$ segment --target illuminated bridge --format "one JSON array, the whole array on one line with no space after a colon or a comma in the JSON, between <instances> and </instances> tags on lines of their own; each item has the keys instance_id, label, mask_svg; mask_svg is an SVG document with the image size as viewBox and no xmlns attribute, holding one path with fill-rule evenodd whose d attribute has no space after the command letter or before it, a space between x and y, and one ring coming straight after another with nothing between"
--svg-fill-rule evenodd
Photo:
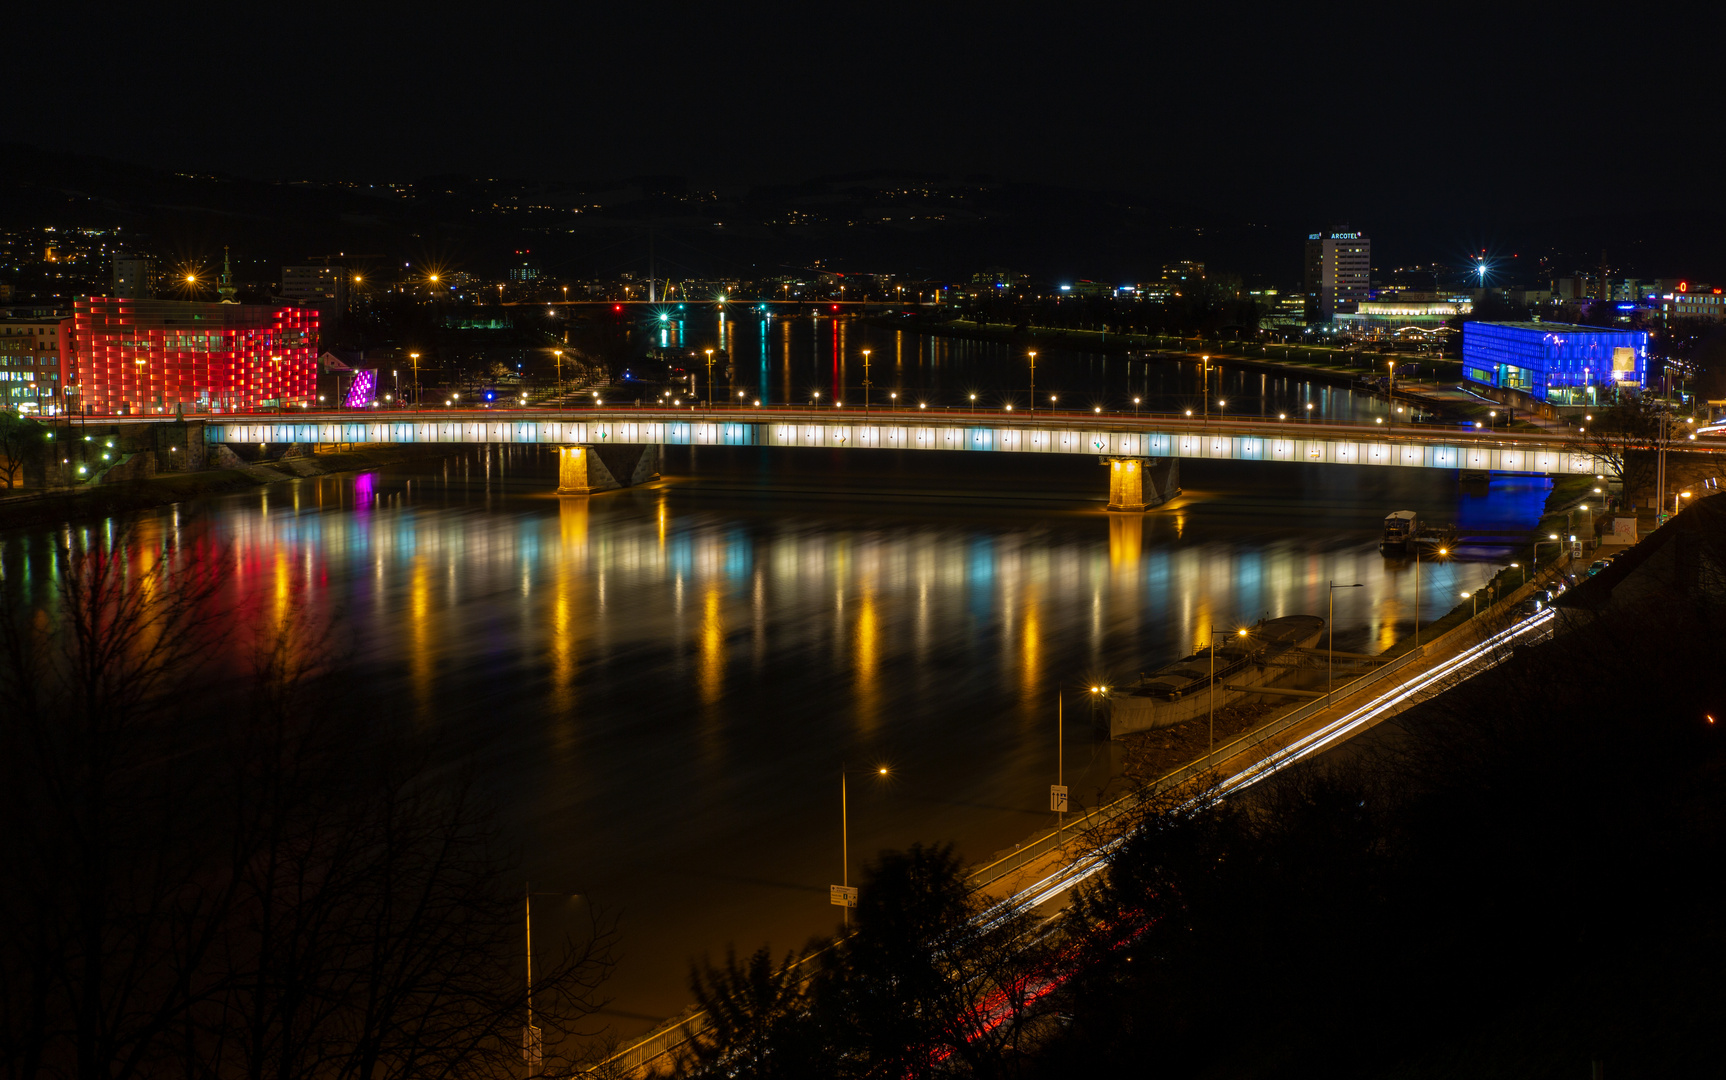
<instances>
[{"instance_id":1,"label":"illuminated bridge","mask_svg":"<svg viewBox=\"0 0 1726 1080\"><path fill-rule=\"evenodd\" d=\"M1140 418L1063 413L1033 416L999 412L859 411L799 408L692 410L598 407L579 410L466 410L422 412L325 413L209 420L205 429L208 442L235 444L435 443L511 443L556 446L561 453L560 493L579 494L629 485L657 475L659 445L918 450L1095 455L1111 465L1111 509L1131 510L1157 505L1177 490L1180 459L1300 463L1363 467L1396 466L1488 472L1591 474L1596 461L1561 435L1477 433L1432 427L1242 420L1212 421L1162 416Z\"/></svg>"}]
</instances>

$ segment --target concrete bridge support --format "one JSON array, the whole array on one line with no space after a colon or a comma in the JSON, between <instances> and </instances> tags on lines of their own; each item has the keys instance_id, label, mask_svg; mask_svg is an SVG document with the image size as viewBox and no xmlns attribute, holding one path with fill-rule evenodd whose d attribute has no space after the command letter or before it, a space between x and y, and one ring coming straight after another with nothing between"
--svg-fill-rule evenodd
<instances>
[{"instance_id":1,"label":"concrete bridge support","mask_svg":"<svg viewBox=\"0 0 1726 1080\"><path fill-rule=\"evenodd\" d=\"M1180 493L1178 459L1159 459L1136 457L1105 457L1105 461L1110 470L1110 495L1107 510L1112 512L1139 513L1162 504Z\"/></svg>"},{"instance_id":2,"label":"concrete bridge support","mask_svg":"<svg viewBox=\"0 0 1726 1080\"><path fill-rule=\"evenodd\" d=\"M599 445L589 443L559 446L559 483L557 494L561 496L583 495L637 485L659 477L659 448L657 444L633 444Z\"/></svg>"}]
</instances>

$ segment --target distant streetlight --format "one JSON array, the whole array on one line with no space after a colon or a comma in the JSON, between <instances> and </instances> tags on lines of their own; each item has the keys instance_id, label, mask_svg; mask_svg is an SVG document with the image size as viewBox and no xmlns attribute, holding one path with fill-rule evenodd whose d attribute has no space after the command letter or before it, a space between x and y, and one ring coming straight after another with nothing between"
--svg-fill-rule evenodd
<instances>
[{"instance_id":1,"label":"distant streetlight","mask_svg":"<svg viewBox=\"0 0 1726 1080\"><path fill-rule=\"evenodd\" d=\"M865 410L867 416L870 406L870 359L872 350L866 348L861 351L864 360L865 376L863 383L865 394Z\"/></svg>"},{"instance_id":2,"label":"distant streetlight","mask_svg":"<svg viewBox=\"0 0 1726 1080\"><path fill-rule=\"evenodd\" d=\"M1034 415L1035 389L1035 362L1037 354L1036 350L1029 350L1028 354L1030 366L1030 388L1031 410ZM1007 408L1011 410L1011 404Z\"/></svg>"},{"instance_id":3,"label":"distant streetlight","mask_svg":"<svg viewBox=\"0 0 1726 1080\"><path fill-rule=\"evenodd\" d=\"M713 400L713 380L712 376L713 368L713 357L714 351L711 347L705 350L707 361L708 401L710 404Z\"/></svg>"},{"instance_id":4,"label":"distant streetlight","mask_svg":"<svg viewBox=\"0 0 1726 1080\"><path fill-rule=\"evenodd\" d=\"M556 387L561 394L561 358L564 352L560 349L556 349L554 354L556 369Z\"/></svg>"}]
</instances>

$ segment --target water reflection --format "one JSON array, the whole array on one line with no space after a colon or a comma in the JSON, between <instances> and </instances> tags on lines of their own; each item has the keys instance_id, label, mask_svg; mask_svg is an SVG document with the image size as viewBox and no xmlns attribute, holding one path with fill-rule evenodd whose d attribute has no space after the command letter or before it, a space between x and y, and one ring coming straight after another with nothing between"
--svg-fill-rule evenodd
<instances>
[{"instance_id":1,"label":"water reflection","mask_svg":"<svg viewBox=\"0 0 1726 1080\"><path fill-rule=\"evenodd\" d=\"M854 853L921 839L956 839L967 857L985 857L1042 825L1055 761L1054 688L1131 678L1234 626L1265 616L1325 612L1328 581L1365 583L1337 595L1338 648L1374 650L1413 628L1415 570L1376 551L1382 515L1405 505L1488 538L1471 560L1421 565L1420 620L1430 622L1513 552L1496 535L1532 525L1545 492L1544 481L1503 482L1469 496L1444 472L1195 462L1181 503L1144 516L1106 514L1095 460L740 450L671 451L664 484L584 499L555 499L555 461L532 447L506 447L425 467L305 481L140 517L131 540L141 567L172 534L174 558L228 557L230 602L267 628L293 617L333 635L348 704L452 735L504 803L534 879L556 880L626 912L626 963L611 987L622 1013L665 1016L683 1007L685 960L728 942L796 944L830 924L824 891L837 856L837 820L828 778L842 756L895 761L895 786L860 796L851 825ZM57 543L91 545L115 534L107 525L0 536L0 564L10 585L49 593ZM1111 754L1068 709L1066 755L1075 802L1091 802L1112 777Z\"/></svg>"}]
</instances>

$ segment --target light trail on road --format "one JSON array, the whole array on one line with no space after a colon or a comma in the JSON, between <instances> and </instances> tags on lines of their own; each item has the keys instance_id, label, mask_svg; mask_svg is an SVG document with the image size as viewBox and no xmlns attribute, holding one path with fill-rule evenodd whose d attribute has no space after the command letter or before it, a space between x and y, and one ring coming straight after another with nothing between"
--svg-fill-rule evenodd
<instances>
[{"instance_id":1,"label":"light trail on road","mask_svg":"<svg viewBox=\"0 0 1726 1080\"><path fill-rule=\"evenodd\" d=\"M1470 676L1493 667L1504 658L1499 652L1527 635L1545 633L1556 616L1549 608L1495 634L1298 739L1285 748L1233 774L1217 786L1218 797L1240 791L1297 762L1321 752L1372 725L1386 713L1443 680L1464 673ZM1125 835L1115 838L995 905L985 916L991 924L1014 912L1031 910L1061 896L1106 867L1111 854L1126 839ZM1182 805L1190 808L1195 800Z\"/></svg>"}]
</instances>

